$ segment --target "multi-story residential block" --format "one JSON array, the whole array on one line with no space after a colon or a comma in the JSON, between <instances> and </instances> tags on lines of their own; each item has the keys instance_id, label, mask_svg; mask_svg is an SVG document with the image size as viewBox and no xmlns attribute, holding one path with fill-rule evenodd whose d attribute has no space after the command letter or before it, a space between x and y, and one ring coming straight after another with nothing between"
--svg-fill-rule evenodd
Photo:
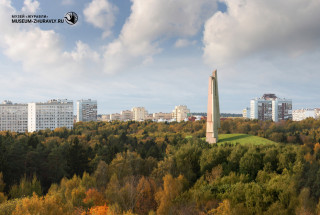
<instances>
[{"instance_id":1,"label":"multi-story residential block","mask_svg":"<svg viewBox=\"0 0 320 215\"><path fill-rule=\"evenodd\" d=\"M292 119L292 100L290 99L283 99L279 98L274 94L265 94L260 98L252 99L250 102L250 118L252 119L267 120L272 120L276 122L280 120L285 120Z\"/></svg>"},{"instance_id":2,"label":"multi-story residential block","mask_svg":"<svg viewBox=\"0 0 320 215\"><path fill-rule=\"evenodd\" d=\"M65 127L71 129L73 126L73 101L68 100L51 100L45 103L28 103L28 131L31 132L37 131L45 129L49 129L53 130L59 127Z\"/></svg>"},{"instance_id":3,"label":"multi-story residential block","mask_svg":"<svg viewBox=\"0 0 320 215\"><path fill-rule=\"evenodd\" d=\"M101 121L110 121L110 114L102 114L101 117Z\"/></svg>"},{"instance_id":4,"label":"multi-story residential block","mask_svg":"<svg viewBox=\"0 0 320 215\"><path fill-rule=\"evenodd\" d=\"M119 120L120 122L121 118L121 115L118 113L112 113L114 114L110 114L110 121L112 121Z\"/></svg>"},{"instance_id":5,"label":"multi-story residential block","mask_svg":"<svg viewBox=\"0 0 320 215\"><path fill-rule=\"evenodd\" d=\"M148 113L144 107L134 107L132 108L133 116L133 120L136 121L141 121L145 120L147 115L148 115Z\"/></svg>"},{"instance_id":6,"label":"multi-story residential block","mask_svg":"<svg viewBox=\"0 0 320 215\"><path fill-rule=\"evenodd\" d=\"M280 120L292 120L292 100L283 98L283 99L278 98L272 101L272 117L273 121L277 122Z\"/></svg>"},{"instance_id":7,"label":"multi-story residential block","mask_svg":"<svg viewBox=\"0 0 320 215\"><path fill-rule=\"evenodd\" d=\"M157 121L161 119L162 120L171 120L172 118L172 113L164 113L161 112L157 113L153 113L153 120Z\"/></svg>"},{"instance_id":8,"label":"multi-story residential block","mask_svg":"<svg viewBox=\"0 0 320 215\"><path fill-rule=\"evenodd\" d=\"M26 104L14 104L10 101L4 101L0 106L0 130L2 131L23 132L27 131L28 127L28 105Z\"/></svg>"},{"instance_id":9,"label":"multi-story residential block","mask_svg":"<svg viewBox=\"0 0 320 215\"><path fill-rule=\"evenodd\" d=\"M123 110L125 111L121 111L120 115L121 113L121 120L124 121L129 121L133 119L133 112L129 110Z\"/></svg>"},{"instance_id":10,"label":"multi-story residential block","mask_svg":"<svg viewBox=\"0 0 320 215\"><path fill-rule=\"evenodd\" d=\"M293 110L292 113L293 117L293 121L300 121L310 117L315 119L319 118L319 114L320 110L319 112L320 109L316 108L317 109L303 109Z\"/></svg>"},{"instance_id":11,"label":"multi-story residential block","mask_svg":"<svg viewBox=\"0 0 320 215\"><path fill-rule=\"evenodd\" d=\"M97 102L98 101L89 99L87 100L83 100L83 99L77 101L77 122L81 121L85 122L92 121L97 121Z\"/></svg>"},{"instance_id":12,"label":"multi-story residential block","mask_svg":"<svg viewBox=\"0 0 320 215\"><path fill-rule=\"evenodd\" d=\"M175 108L172 112L172 117L175 121L180 122L186 119L190 115L190 111L187 107L186 105L177 105L179 106L175 106Z\"/></svg>"},{"instance_id":13,"label":"multi-story residential block","mask_svg":"<svg viewBox=\"0 0 320 215\"><path fill-rule=\"evenodd\" d=\"M243 110L243 118L250 118L250 108L248 107L244 109Z\"/></svg>"},{"instance_id":14,"label":"multi-story residential block","mask_svg":"<svg viewBox=\"0 0 320 215\"><path fill-rule=\"evenodd\" d=\"M148 120L153 121L153 114L147 114L145 118L145 120Z\"/></svg>"}]
</instances>

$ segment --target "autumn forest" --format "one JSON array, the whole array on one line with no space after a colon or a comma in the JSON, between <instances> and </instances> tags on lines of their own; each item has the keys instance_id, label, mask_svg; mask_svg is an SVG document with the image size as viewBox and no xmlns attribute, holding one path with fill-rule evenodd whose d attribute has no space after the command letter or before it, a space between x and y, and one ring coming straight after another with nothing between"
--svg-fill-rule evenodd
<instances>
[{"instance_id":1,"label":"autumn forest","mask_svg":"<svg viewBox=\"0 0 320 215\"><path fill-rule=\"evenodd\" d=\"M173 123L139 122L100 122L76 123L73 129L61 128L30 133L0 132L0 215L9 214L77 214L81 215L108 214L144 215L243 214L320 214L320 121L309 118L300 122L286 121L277 122L239 119L222 119L219 134L247 134L273 140L275 144L247 143L223 143L211 145L205 142L205 121Z\"/></svg>"}]
</instances>

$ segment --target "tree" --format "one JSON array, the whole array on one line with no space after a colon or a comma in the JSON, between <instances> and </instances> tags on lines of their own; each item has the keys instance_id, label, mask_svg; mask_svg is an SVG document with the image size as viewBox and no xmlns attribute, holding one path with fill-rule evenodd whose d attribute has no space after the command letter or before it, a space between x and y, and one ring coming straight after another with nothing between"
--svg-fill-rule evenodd
<instances>
[{"instance_id":1,"label":"tree","mask_svg":"<svg viewBox=\"0 0 320 215\"><path fill-rule=\"evenodd\" d=\"M92 188L92 189L87 190L85 194L86 195L84 199L83 200L84 203L90 207L95 206L101 206L105 205L106 201L105 200L104 195L103 195L98 191L96 189Z\"/></svg>"},{"instance_id":2,"label":"tree","mask_svg":"<svg viewBox=\"0 0 320 215\"><path fill-rule=\"evenodd\" d=\"M67 162L68 172L71 176L75 174L78 175L82 175L83 173L84 172L89 170L89 156L88 152L83 145L79 143L79 140L76 136L69 147L67 155Z\"/></svg>"},{"instance_id":3,"label":"tree","mask_svg":"<svg viewBox=\"0 0 320 215\"><path fill-rule=\"evenodd\" d=\"M100 161L95 172L94 171L94 176L96 180L97 186L99 188L104 190L105 189L110 177L109 173L108 166L104 161Z\"/></svg>"},{"instance_id":4,"label":"tree","mask_svg":"<svg viewBox=\"0 0 320 215\"><path fill-rule=\"evenodd\" d=\"M26 196L30 196L34 193L40 196L41 194L42 196L42 190L41 185L36 176L34 174L32 181L29 181L25 176L20 180L20 184L18 185L13 185L10 190L9 193L10 197L13 198L18 198Z\"/></svg>"},{"instance_id":5,"label":"tree","mask_svg":"<svg viewBox=\"0 0 320 215\"><path fill-rule=\"evenodd\" d=\"M3 180L3 174L4 173L0 172L0 192L3 192L5 187L5 184Z\"/></svg>"},{"instance_id":6,"label":"tree","mask_svg":"<svg viewBox=\"0 0 320 215\"><path fill-rule=\"evenodd\" d=\"M262 169L263 165L262 159L260 153L257 152L253 150L249 150L248 152L244 154L240 161L240 172L244 174L248 174L251 180L254 180L258 172L258 171Z\"/></svg>"},{"instance_id":7,"label":"tree","mask_svg":"<svg viewBox=\"0 0 320 215\"><path fill-rule=\"evenodd\" d=\"M155 196L159 206L157 210L157 214L162 215L166 215L175 214L174 207L174 201L181 193L184 189L186 182L186 181L182 175L181 174L178 178L174 178L169 174L163 177L163 190L162 188L157 192Z\"/></svg>"},{"instance_id":8,"label":"tree","mask_svg":"<svg viewBox=\"0 0 320 215\"><path fill-rule=\"evenodd\" d=\"M137 199L134 211L142 215L146 214L147 215L149 211L154 210L156 210L157 204L155 200L155 196L156 190L157 188L154 180L149 178L142 177L139 181L137 188Z\"/></svg>"},{"instance_id":9,"label":"tree","mask_svg":"<svg viewBox=\"0 0 320 215\"><path fill-rule=\"evenodd\" d=\"M52 196L40 197L39 197L35 194L32 195L34 196L24 198L17 204L15 209L12 214L15 215L38 214L55 215L72 214L72 208L69 207L61 202L57 199Z\"/></svg>"},{"instance_id":10,"label":"tree","mask_svg":"<svg viewBox=\"0 0 320 215\"><path fill-rule=\"evenodd\" d=\"M80 215L111 215L111 213L109 213L109 207L105 205L101 206L95 206L91 208L90 209L88 212L84 212Z\"/></svg>"},{"instance_id":11,"label":"tree","mask_svg":"<svg viewBox=\"0 0 320 215\"><path fill-rule=\"evenodd\" d=\"M229 200L226 199L222 201L216 209L213 209L208 212L208 215L231 215L231 208Z\"/></svg>"},{"instance_id":12,"label":"tree","mask_svg":"<svg viewBox=\"0 0 320 215\"><path fill-rule=\"evenodd\" d=\"M182 174L186 179L188 181L192 184L196 181L200 174L200 166L199 162L202 150L197 144L190 144L190 143L180 147L176 153L174 154L175 162L176 160L177 170L178 174Z\"/></svg>"}]
</instances>

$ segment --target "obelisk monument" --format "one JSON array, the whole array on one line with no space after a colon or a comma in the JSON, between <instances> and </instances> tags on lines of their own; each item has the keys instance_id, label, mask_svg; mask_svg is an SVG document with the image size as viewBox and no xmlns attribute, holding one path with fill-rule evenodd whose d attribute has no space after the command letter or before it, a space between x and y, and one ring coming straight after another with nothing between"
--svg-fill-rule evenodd
<instances>
[{"instance_id":1,"label":"obelisk monument","mask_svg":"<svg viewBox=\"0 0 320 215\"><path fill-rule=\"evenodd\" d=\"M219 142L218 141L218 128L220 128L220 111L219 104L218 85L217 74L217 70L215 70L209 78L208 97L207 116L206 137L206 141L211 144Z\"/></svg>"}]
</instances>

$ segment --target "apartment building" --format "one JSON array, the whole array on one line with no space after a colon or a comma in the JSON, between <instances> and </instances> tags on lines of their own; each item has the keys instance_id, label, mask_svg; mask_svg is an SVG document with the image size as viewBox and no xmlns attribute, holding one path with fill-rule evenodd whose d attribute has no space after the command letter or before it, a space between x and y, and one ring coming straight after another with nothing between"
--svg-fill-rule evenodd
<instances>
[{"instance_id":1,"label":"apartment building","mask_svg":"<svg viewBox=\"0 0 320 215\"><path fill-rule=\"evenodd\" d=\"M153 113L153 120L157 121L160 120L171 120L172 118L172 113L164 113L160 112L158 113Z\"/></svg>"},{"instance_id":2,"label":"apartment building","mask_svg":"<svg viewBox=\"0 0 320 215\"><path fill-rule=\"evenodd\" d=\"M134 107L132 108L133 116L133 120L136 121L141 121L145 120L148 114L148 113L144 107Z\"/></svg>"},{"instance_id":3,"label":"apartment building","mask_svg":"<svg viewBox=\"0 0 320 215\"><path fill-rule=\"evenodd\" d=\"M97 102L98 101L89 99L87 100L83 100L83 99L77 101L77 122L81 121L85 122L92 121L97 121Z\"/></svg>"},{"instance_id":4,"label":"apartment building","mask_svg":"<svg viewBox=\"0 0 320 215\"><path fill-rule=\"evenodd\" d=\"M0 130L2 131L23 132L24 132L28 130L28 105L26 104L19 104L15 103L14 105L11 101L4 101L0 106Z\"/></svg>"},{"instance_id":5,"label":"apartment building","mask_svg":"<svg viewBox=\"0 0 320 215\"><path fill-rule=\"evenodd\" d=\"M250 118L252 119L267 120L272 120L276 122L280 120L285 120L292 119L292 101L291 99L279 98L274 94L265 94L260 98L252 99L250 102Z\"/></svg>"},{"instance_id":6,"label":"apartment building","mask_svg":"<svg viewBox=\"0 0 320 215\"><path fill-rule=\"evenodd\" d=\"M243 114L243 118L250 118L250 108L248 107L244 109L243 108L242 114L243 112L242 116Z\"/></svg>"},{"instance_id":7,"label":"apartment building","mask_svg":"<svg viewBox=\"0 0 320 215\"><path fill-rule=\"evenodd\" d=\"M119 120L120 122L121 118L121 114L117 113L112 113L114 114L110 114L110 121L112 121Z\"/></svg>"},{"instance_id":8,"label":"apartment building","mask_svg":"<svg viewBox=\"0 0 320 215\"><path fill-rule=\"evenodd\" d=\"M123 110L122 112L121 110L120 116L121 114L120 120L125 121L129 121L133 119L133 112L129 110Z\"/></svg>"},{"instance_id":9,"label":"apartment building","mask_svg":"<svg viewBox=\"0 0 320 215\"><path fill-rule=\"evenodd\" d=\"M175 121L180 122L186 119L186 117L187 119L189 114L190 116L190 111L187 107L186 105L177 105L179 106L175 106L175 108L172 112L172 117Z\"/></svg>"},{"instance_id":10,"label":"apartment building","mask_svg":"<svg viewBox=\"0 0 320 215\"><path fill-rule=\"evenodd\" d=\"M300 109L294 110L292 111L293 121L300 121L310 117L313 118L318 119L319 117L320 109L318 108L313 109L307 108L309 109Z\"/></svg>"},{"instance_id":11,"label":"apartment building","mask_svg":"<svg viewBox=\"0 0 320 215\"><path fill-rule=\"evenodd\" d=\"M28 103L28 131L31 132L47 129L53 130L59 127L65 127L71 129L73 126L73 101L67 100L68 99L60 100L56 100L54 99L44 103Z\"/></svg>"}]
</instances>

